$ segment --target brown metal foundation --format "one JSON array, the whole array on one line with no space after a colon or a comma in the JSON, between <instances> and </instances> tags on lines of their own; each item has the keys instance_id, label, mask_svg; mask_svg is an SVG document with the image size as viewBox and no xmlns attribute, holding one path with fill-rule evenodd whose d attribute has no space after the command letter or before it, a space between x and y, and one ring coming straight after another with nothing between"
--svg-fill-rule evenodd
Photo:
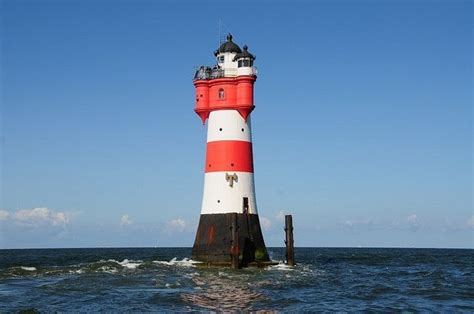
<instances>
[{"instance_id":1,"label":"brown metal foundation","mask_svg":"<svg viewBox=\"0 0 474 314\"><path fill-rule=\"evenodd\" d=\"M200 216L200 220L192 252L192 258L205 264L211 266L230 266L232 263L232 254L238 254L239 267L256 266L264 266L271 264L263 238L258 216L253 214L241 214L230 213L226 214L204 214ZM235 216L237 216L237 229L233 228L233 224L235 225ZM235 241L237 235L238 241Z\"/></svg>"}]
</instances>

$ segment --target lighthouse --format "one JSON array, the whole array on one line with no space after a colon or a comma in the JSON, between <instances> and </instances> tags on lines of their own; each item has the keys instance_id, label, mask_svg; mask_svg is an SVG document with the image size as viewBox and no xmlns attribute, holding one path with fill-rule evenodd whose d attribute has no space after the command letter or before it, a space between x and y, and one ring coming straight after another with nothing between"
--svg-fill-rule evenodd
<instances>
[{"instance_id":1,"label":"lighthouse","mask_svg":"<svg viewBox=\"0 0 474 314\"><path fill-rule=\"evenodd\" d=\"M224 265L231 262L232 255L238 255L240 265L245 266L269 261L268 255L260 225L255 194L253 156L250 115L254 108L253 89L258 73L253 65L255 58L248 50L247 46L240 47L234 42L230 33L227 38L214 53L216 60L216 66L202 66L197 69L193 80L195 88L195 111L201 119L203 124L208 123L205 165L204 188L200 218L192 253L193 259L212 265Z\"/></svg>"}]
</instances>

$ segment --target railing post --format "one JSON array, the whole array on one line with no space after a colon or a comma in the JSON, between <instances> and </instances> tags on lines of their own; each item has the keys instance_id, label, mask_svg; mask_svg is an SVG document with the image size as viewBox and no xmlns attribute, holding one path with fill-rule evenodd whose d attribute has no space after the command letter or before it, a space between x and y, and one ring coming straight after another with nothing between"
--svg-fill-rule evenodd
<instances>
[{"instance_id":1,"label":"railing post","mask_svg":"<svg viewBox=\"0 0 474 314\"><path fill-rule=\"evenodd\" d=\"M239 244L238 223L238 217L237 213L233 213L231 217L232 220L231 225L231 249L230 247L231 255L231 268L235 269L239 269Z\"/></svg>"},{"instance_id":2,"label":"railing post","mask_svg":"<svg viewBox=\"0 0 474 314\"><path fill-rule=\"evenodd\" d=\"M285 254L287 261L287 265L292 266L296 265L295 264L294 255L294 247L293 228L292 215L285 215L285 233L286 237L285 241L286 247L286 254Z\"/></svg>"}]
</instances>

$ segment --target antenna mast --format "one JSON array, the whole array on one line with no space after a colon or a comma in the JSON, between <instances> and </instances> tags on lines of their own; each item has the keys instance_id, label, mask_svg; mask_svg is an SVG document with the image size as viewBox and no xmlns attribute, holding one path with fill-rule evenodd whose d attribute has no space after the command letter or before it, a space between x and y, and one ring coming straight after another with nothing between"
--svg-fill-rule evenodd
<instances>
[{"instance_id":1,"label":"antenna mast","mask_svg":"<svg viewBox=\"0 0 474 314\"><path fill-rule=\"evenodd\" d=\"M218 43L218 47L221 43L221 35L222 21L220 17L219 20L219 26L218 24L219 30L219 34Z\"/></svg>"},{"instance_id":2,"label":"antenna mast","mask_svg":"<svg viewBox=\"0 0 474 314\"><path fill-rule=\"evenodd\" d=\"M225 26L222 21L222 18L219 18L219 47L225 40L225 36L226 38L225 34L222 34L223 30L224 27L225 29Z\"/></svg>"}]
</instances>

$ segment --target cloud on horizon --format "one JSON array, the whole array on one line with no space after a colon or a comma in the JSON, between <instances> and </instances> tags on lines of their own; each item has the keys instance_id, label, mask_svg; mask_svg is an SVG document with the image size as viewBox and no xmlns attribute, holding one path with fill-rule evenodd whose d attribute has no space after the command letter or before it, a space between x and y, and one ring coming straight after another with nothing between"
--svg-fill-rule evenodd
<instances>
[{"instance_id":1,"label":"cloud on horizon","mask_svg":"<svg viewBox=\"0 0 474 314\"><path fill-rule=\"evenodd\" d=\"M467 224L470 228L474 228L474 215L473 215L468 219Z\"/></svg>"},{"instance_id":2,"label":"cloud on horizon","mask_svg":"<svg viewBox=\"0 0 474 314\"><path fill-rule=\"evenodd\" d=\"M10 215L8 211L4 210L0 210L0 221L5 220L7 220L8 219Z\"/></svg>"},{"instance_id":3,"label":"cloud on horizon","mask_svg":"<svg viewBox=\"0 0 474 314\"><path fill-rule=\"evenodd\" d=\"M123 214L120 221L120 225L123 226L129 225L133 223L133 222L130 218L128 214L124 214L124 216Z\"/></svg>"},{"instance_id":4,"label":"cloud on horizon","mask_svg":"<svg viewBox=\"0 0 474 314\"><path fill-rule=\"evenodd\" d=\"M169 232L183 232L185 231L188 224L186 221L180 218L176 218L176 219L171 220L166 223L166 231Z\"/></svg>"},{"instance_id":5,"label":"cloud on horizon","mask_svg":"<svg viewBox=\"0 0 474 314\"><path fill-rule=\"evenodd\" d=\"M285 221L285 215L283 210L281 210L275 215L275 219L278 221Z\"/></svg>"},{"instance_id":6,"label":"cloud on horizon","mask_svg":"<svg viewBox=\"0 0 474 314\"><path fill-rule=\"evenodd\" d=\"M403 231L421 232L421 230L438 230L446 232L464 230L474 228L474 215L466 220L460 217L454 218L419 217L417 214L413 213L404 217L393 218L386 218L384 219L373 217L354 219L350 219L339 222L338 225L342 228L361 232L371 230L380 230ZM330 229L334 226L329 225L323 228Z\"/></svg>"},{"instance_id":7,"label":"cloud on horizon","mask_svg":"<svg viewBox=\"0 0 474 314\"><path fill-rule=\"evenodd\" d=\"M56 212L44 207L38 207L40 208L27 209L19 210L13 213L11 213L5 210L0 210L0 220L8 221L12 221L22 226L32 226L34 227L43 225L52 226L66 227L70 222L70 215L64 212Z\"/></svg>"},{"instance_id":8,"label":"cloud on horizon","mask_svg":"<svg viewBox=\"0 0 474 314\"><path fill-rule=\"evenodd\" d=\"M271 223L270 219L267 218L263 216L260 216L260 222L262 227L264 231L268 231L271 227L272 223Z\"/></svg>"}]
</instances>

